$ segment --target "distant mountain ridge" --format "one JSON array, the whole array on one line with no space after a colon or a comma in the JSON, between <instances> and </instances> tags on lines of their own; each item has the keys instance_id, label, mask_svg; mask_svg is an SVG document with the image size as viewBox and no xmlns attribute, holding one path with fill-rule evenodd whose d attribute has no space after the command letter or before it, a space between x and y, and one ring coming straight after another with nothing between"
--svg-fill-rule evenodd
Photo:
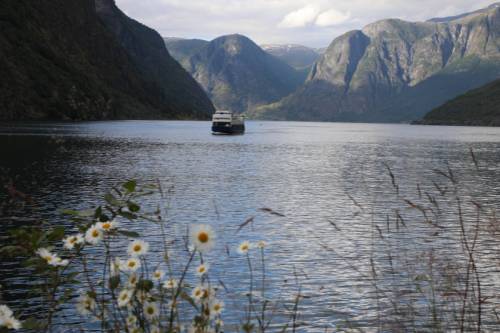
<instances>
[{"instance_id":1,"label":"distant mountain ridge","mask_svg":"<svg viewBox=\"0 0 500 333\"><path fill-rule=\"evenodd\" d=\"M349 32L335 39L323 55L313 67L306 82L297 91L278 102L258 108L251 116L266 119L333 121L406 122L416 119L450 99L464 92L487 83L500 77L500 7L493 7L443 23L427 22L409 22L393 19L378 21L362 29Z\"/></svg>"},{"instance_id":2,"label":"distant mountain ridge","mask_svg":"<svg viewBox=\"0 0 500 333\"><path fill-rule=\"evenodd\" d=\"M213 110L213 105L199 86L168 54L162 43L158 44L155 32L117 12L113 1L75 0L18 0L0 2L0 98L0 120L29 120L42 119L75 120L120 119L207 119ZM96 11L96 6L108 6L117 15L118 20L105 25ZM166 79L150 74L161 56L162 60L158 66L166 70ZM121 31L120 35L129 37L133 46L118 38L113 26ZM174 82L183 89L170 90ZM143 55L151 63L147 64L140 60Z\"/></svg>"},{"instance_id":3,"label":"distant mountain ridge","mask_svg":"<svg viewBox=\"0 0 500 333\"><path fill-rule=\"evenodd\" d=\"M319 59L320 55L316 50L305 46L294 44L265 44L260 46L263 50L280 59L287 63L289 65L299 70L310 67Z\"/></svg>"},{"instance_id":4,"label":"distant mountain ridge","mask_svg":"<svg viewBox=\"0 0 500 333\"><path fill-rule=\"evenodd\" d=\"M305 79L304 73L296 70L284 62L266 52L248 38L241 35L235 34L216 38L200 49L185 62L188 70L207 92L218 109L228 109L237 112L244 112L253 109L258 106L276 101L294 91Z\"/></svg>"}]
</instances>

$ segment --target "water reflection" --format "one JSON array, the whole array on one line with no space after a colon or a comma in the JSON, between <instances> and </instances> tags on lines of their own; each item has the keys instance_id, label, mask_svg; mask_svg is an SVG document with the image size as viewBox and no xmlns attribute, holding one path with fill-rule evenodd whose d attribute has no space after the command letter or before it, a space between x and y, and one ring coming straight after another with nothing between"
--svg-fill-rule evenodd
<instances>
[{"instance_id":1,"label":"water reflection","mask_svg":"<svg viewBox=\"0 0 500 333\"><path fill-rule=\"evenodd\" d=\"M412 211L403 210L409 232L402 234L391 234L392 238L382 240L374 234L374 226L396 230L395 217L386 215L401 207L402 196L418 201L420 193L435 191L432 183L443 181L433 170L451 167L465 184L464 195L490 202L493 208L498 205L500 183L497 178L500 164L500 129L490 128L436 127L397 125L296 123L278 122L249 122L246 135L232 137L210 136L206 122L133 122L66 123L48 124L29 123L0 126L0 166L21 191L31 194L36 203L29 212L56 224L71 225L57 212L63 208L89 208L112 186L126 179L134 178L144 183L158 179L166 186L173 185L169 214L174 222L168 227L171 235L184 234L187 224L206 223L214 226L222 242L208 259L224 258L211 266L233 294L243 294L242 282L248 277L244 262L233 250L243 238L255 241L263 239L268 242L269 297L293 298L295 292L293 275L300 276L305 299L301 303L301 319L306 325L302 332L324 332L326 328L346 321L362 323L369 327L378 312L369 258L373 259L382 270L391 271L386 249L394 251L393 265L406 265L404 258L435 246L440 256L451 258L462 249L457 248L458 231L443 234L438 245L428 240L437 232ZM23 298L23 270L17 268L14 261L1 266L1 283L15 288L8 296L12 299ZM498 255L499 242L485 238L482 270L499 269L487 264ZM405 276L382 274L381 286L388 289L395 284L403 294L407 283ZM161 249L158 230L152 228L140 230L156 249ZM474 149L482 167L480 176L472 176L469 148ZM249 216L255 216L255 224L236 235L237 226ZM395 193L384 163L391 167L397 178L399 193ZM237 299L228 301L229 315L242 311L242 306ZM287 217L271 216L257 210L262 207L271 207ZM440 216L440 224L451 226L456 222L456 215ZM487 285L490 291L500 290L500 280L490 280ZM468 204L465 213L472 217L475 210ZM348 195L364 207L362 213ZM285 280L289 288L280 290ZM231 249L229 257L225 254L226 247ZM335 249L335 253L326 250L325 246Z\"/></svg>"}]
</instances>

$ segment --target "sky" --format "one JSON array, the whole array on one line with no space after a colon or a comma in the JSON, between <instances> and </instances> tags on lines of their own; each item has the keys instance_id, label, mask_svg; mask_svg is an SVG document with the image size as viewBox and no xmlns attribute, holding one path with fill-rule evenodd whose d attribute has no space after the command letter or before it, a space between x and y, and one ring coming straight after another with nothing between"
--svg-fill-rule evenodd
<instances>
[{"instance_id":1,"label":"sky","mask_svg":"<svg viewBox=\"0 0 500 333\"><path fill-rule=\"evenodd\" d=\"M497 1L489 0L116 0L117 5L129 16L156 30L165 37L198 38L208 40L224 35L236 33L243 34L259 44L299 44L311 47L327 47L334 38L350 30L359 29L372 22L387 18L398 18L411 21L423 21L430 18L456 15L488 6Z\"/></svg>"}]
</instances>

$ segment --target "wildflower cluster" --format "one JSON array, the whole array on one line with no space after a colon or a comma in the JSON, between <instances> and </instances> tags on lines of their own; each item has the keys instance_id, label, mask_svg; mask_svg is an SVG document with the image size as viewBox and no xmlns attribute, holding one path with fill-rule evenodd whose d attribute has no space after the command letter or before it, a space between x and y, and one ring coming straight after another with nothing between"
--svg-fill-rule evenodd
<instances>
[{"instance_id":1,"label":"wildflower cluster","mask_svg":"<svg viewBox=\"0 0 500 333\"><path fill-rule=\"evenodd\" d=\"M217 234L210 225L191 225L185 246L187 262L172 262L168 247L165 246L161 262L157 262L158 253L150 253L150 244L140 238L140 234L126 229L126 221L133 222L141 219L159 224L164 244L167 244L163 222L159 210L151 214L143 213L134 199L143 196L145 192L137 192L135 183L127 182L114 194L105 195L106 204L91 211L68 211L79 231L66 236L62 227L49 234L41 230L34 235L29 253L36 255L36 273L45 274L46 286L42 289L47 307L45 322L30 319L24 322L28 329L50 332L53 324L53 317L64 303L76 301L71 297L76 290L68 285L78 283L80 290L75 306L80 315L101 324L101 331L120 332L218 333L224 331L223 315L225 304L221 296L229 291L219 289L220 282L214 286L209 276L213 266L207 261L208 253L216 246ZM264 323L264 314L257 316L254 302L250 297L248 318L243 331L249 332L250 322L260 320L260 331L264 332L270 321ZM20 324L7 307L1 306L0 311L0 327L19 328ZM261 249L263 266L263 250L266 244L262 241L255 244L245 241L239 247L238 251L246 256L246 261L250 264L249 251L256 247ZM250 265L250 296L253 290L253 273ZM262 312L267 310L268 302L263 302ZM264 276L262 282L262 296L264 296ZM21 239L27 238L28 233L23 233ZM235 327L230 330L240 330Z\"/></svg>"},{"instance_id":2,"label":"wildflower cluster","mask_svg":"<svg viewBox=\"0 0 500 333\"><path fill-rule=\"evenodd\" d=\"M8 329L12 329L17 330L21 328L21 322L15 318L12 311L8 306L4 305L0 305L0 328L3 327Z\"/></svg>"}]
</instances>

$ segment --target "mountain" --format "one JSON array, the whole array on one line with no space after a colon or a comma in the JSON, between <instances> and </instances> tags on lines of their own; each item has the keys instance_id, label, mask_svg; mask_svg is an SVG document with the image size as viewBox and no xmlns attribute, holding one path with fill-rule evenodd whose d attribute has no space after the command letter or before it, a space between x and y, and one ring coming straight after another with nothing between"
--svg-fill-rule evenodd
<instances>
[{"instance_id":1,"label":"mountain","mask_svg":"<svg viewBox=\"0 0 500 333\"><path fill-rule=\"evenodd\" d=\"M497 79L500 75L500 8L494 7L444 23L428 22L409 22L393 19L378 21L360 30L351 31L335 39L313 67L306 82L297 91L278 102L257 109L251 116L268 119L331 121L406 122L420 118L429 111L458 95Z\"/></svg>"},{"instance_id":2,"label":"mountain","mask_svg":"<svg viewBox=\"0 0 500 333\"><path fill-rule=\"evenodd\" d=\"M291 66L299 70L312 66L318 59L321 55L315 50L301 45L291 44L284 45L276 44L265 44L260 47L265 51L279 59L285 62Z\"/></svg>"},{"instance_id":3,"label":"mountain","mask_svg":"<svg viewBox=\"0 0 500 333\"><path fill-rule=\"evenodd\" d=\"M486 126L500 126L500 80L497 80L485 86L474 90L473 90L450 101L430 112L418 123L434 125L463 125Z\"/></svg>"},{"instance_id":4,"label":"mountain","mask_svg":"<svg viewBox=\"0 0 500 333\"><path fill-rule=\"evenodd\" d=\"M189 71L208 93L217 108L243 112L253 109L257 106L276 101L294 91L304 80L304 75L285 63L264 51L252 41L244 36L235 34L216 38L189 59Z\"/></svg>"},{"instance_id":5,"label":"mountain","mask_svg":"<svg viewBox=\"0 0 500 333\"><path fill-rule=\"evenodd\" d=\"M93 0L18 0L0 2L0 99L0 120L64 119L69 120L122 119L137 118L206 118L214 109L202 90L165 51L157 50L171 66L168 79L161 81L147 74L147 68L141 66L136 56L142 52L149 52L137 45L136 55L129 52L97 15L96 4ZM142 38L150 39L153 46L156 33L131 20L125 29L144 31ZM172 99L166 80L183 82L184 89L178 88L175 92L180 95ZM111 8L113 4L109 1L100 3ZM183 99L192 98L193 102L184 103ZM149 57L153 68L156 58Z\"/></svg>"},{"instance_id":6,"label":"mountain","mask_svg":"<svg viewBox=\"0 0 500 333\"><path fill-rule=\"evenodd\" d=\"M189 58L198 52L204 47L210 43L204 40L198 39L185 39L173 37L168 37L163 39L166 46L171 56L175 59L185 68L189 68Z\"/></svg>"},{"instance_id":7,"label":"mountain","mask_svg":"<svg viewBox=\"0 0 500 333\"><path fill-rule=\"evenodd\" d=\"M169 54L162 38L157 32L126 16L116 5L114 0L95 0L97 13L105 25L113 34L130 56L132 60L151 85L156 85L162 94L162 105L177 111L172 112L172 116L176 117L178 113L191 115L196 118L205 118L213 113L214 109L211 102L199 85Z\"/></svg>"}]
</instances>

